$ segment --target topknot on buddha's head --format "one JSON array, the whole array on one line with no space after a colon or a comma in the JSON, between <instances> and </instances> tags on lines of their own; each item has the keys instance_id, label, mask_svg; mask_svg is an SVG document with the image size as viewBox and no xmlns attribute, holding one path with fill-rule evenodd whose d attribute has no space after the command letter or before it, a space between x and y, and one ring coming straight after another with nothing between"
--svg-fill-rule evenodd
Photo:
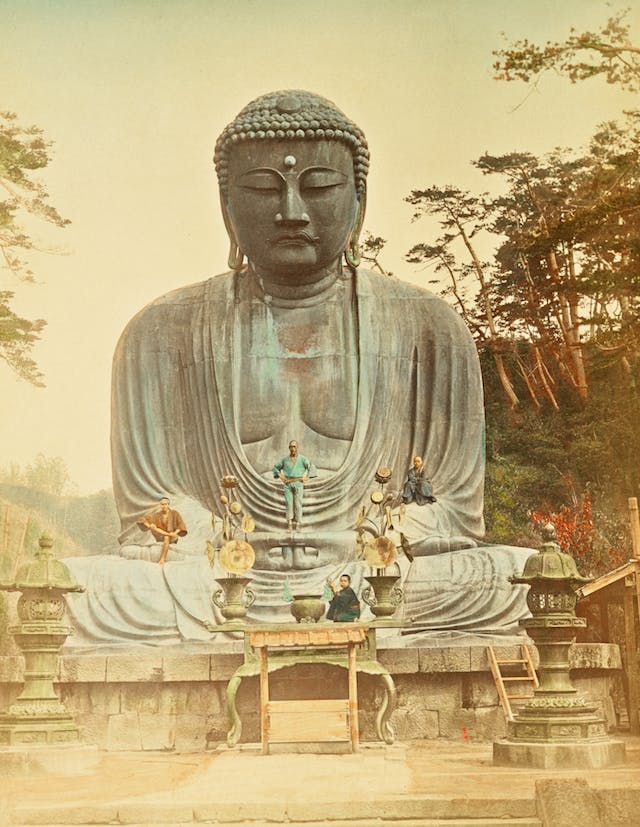
<instances>
[{"instance_id":1,"label":"topknot on buddha's head","mask_svg":"<svg viewBox=\"0 0 640 827\"><path fill-rule=\"evenodd\" d=\"M295 139L318 140L337 140L347 145L352 152L356 188L359 196L364 190L369 164L369 153L366 139L361 129L349 119L330 101L316 94L301 90L270 92L249 103L223 131L216 144L214 161L221 191L226 194L228 182L228 159L231 148L238 143L249 140L261 141Z\"/></svg>"}]
</instances>

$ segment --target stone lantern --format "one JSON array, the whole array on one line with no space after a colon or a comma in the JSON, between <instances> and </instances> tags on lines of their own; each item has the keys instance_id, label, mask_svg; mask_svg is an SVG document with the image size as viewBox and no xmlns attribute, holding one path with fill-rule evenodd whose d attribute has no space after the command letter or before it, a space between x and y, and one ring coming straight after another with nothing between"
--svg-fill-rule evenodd
<instances>
[{"instance_id":1,"label":"stone lantern","mask_svg":"<svg viewBox=\"0 0 640 827\"><path fill-rule=\"evenodd\" d=\"M574 559L560 550L554 526L549 524L543 530L542 550L527 559L522 577L511 577L511 582L531 586L526 600L533 617L519 621L536 644L539 655L539 685L534 691L533 698L524 705L509 722L506 738L494 743L493 764L549 768L586 767L597 768L625 762L624 744L608 738L605 722L596 712L596 706L579 696L570 679L569 668L569 650L575 639L575 630L586 625L586 619L576 617L577 589L590 579L579 575Z\"/></svg>"},{"instance_id":2,"label":"stone lantern","mask_svg":"<svg viewBox=\"0 0 640 827\"><path fill-rule=\"evenodd\" d=\"M51 536L42 534L35 560L22 566L18 571L14 582L0 585L1 590L21 592L17 605L19 624L10 629L25 659L24 685L20 694L8 710L0 715L0 746L67 744L79 741L78 728L54 689L53 683L57 671L59 652L72 628L64 624L66 606L63 594L83 591L64 564L53 557Z\"/></svg>"}]
</instances>

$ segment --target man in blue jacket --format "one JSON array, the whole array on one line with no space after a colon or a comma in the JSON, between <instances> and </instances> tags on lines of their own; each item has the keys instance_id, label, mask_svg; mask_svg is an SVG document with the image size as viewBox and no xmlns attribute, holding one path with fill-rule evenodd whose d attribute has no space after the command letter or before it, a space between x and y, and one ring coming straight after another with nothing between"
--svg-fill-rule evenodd
<instances>
[{"instance_id":1,"label":"man in blue jacket","mask_svg":"<svg viewBox=\"0 0 640 827\"><path fill-rule=\"evenodd\" d=\"M295 530L301 527L304 484L308 478L317 476L317 472L313 464L305 457L299 454L297 441L293 440L289 444L289 455L284 457L274 465L273 472L274 478L279 479L284 483L284 492L287 524L290 530Z\"/></svg>"}]
</instances>

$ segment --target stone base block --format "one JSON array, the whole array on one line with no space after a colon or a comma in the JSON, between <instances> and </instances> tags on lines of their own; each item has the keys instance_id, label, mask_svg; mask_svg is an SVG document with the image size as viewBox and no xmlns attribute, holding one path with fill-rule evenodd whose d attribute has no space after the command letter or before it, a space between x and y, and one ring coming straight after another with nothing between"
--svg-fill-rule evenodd
<instances>
[{"instance_id":1,"label":"stone base block","mask_svg":"<svg viewBox=\"0 0 640 827\"><path fill-rule=\"evenodd\" d=\"M35 720L26 720L4 716L0 727L0 747L40 745L54 746L77 743L80 739L78 728L70 718L65 722L46 722Z\"/></svg>"},{"instance_id":2,"label":"stone base block","mask_svg":"<svg viewBox=\"0 0 640 827\"><path fill-rule=\"evenodd\" d=\"M170 750L190 753L225 741L229 727L225 695L229 679L244 660L241 652L192 652L176 648L151 650L136 648L115 654L62 656L56 690L69 713L64 720L79 728L82 740L105 750ZM490 742L508 736L505 720L488 662L486 647L483 643L448 645L441 643L421 647L378 649L379 659L391 672L397 689L397 705L390 720L398 740L436 738ZM298 666L272 674L274 699L345 697L347 671L336 666ZM613 683L620 668L617 646L583 644L574 646L579 667L578 679L601 709L610 697ZM377 742L375 720L383 698L381 682L376 676L358 673L361 742ZM237 695L237 707L243 723L242 740L250 743L260 739L259 680L255 677L244 679ZM23 665L19 658L0 658L0 711L16 703L23 680ZM568 740L600 740L608 732L595 712L599 732L589 728L565 734ZM494 649L501 659L519 658L520 646L508 644ZM44 736L30 735L30 744L51 742ZM537 740L524 731L519 737L526 742ZM6 717L0 714L0 734ZM33 723L29 716L21 716L24 723ZM613 714L607 724L616 723Z\"/></svg>"},{"instance_id":3,"label":"stone base block","mask_svg":"<svg viewBox=\"0 0 640 827\"><path fill-rule=\"evenodd\" d=\"M557 743L545 743L520 741L516 742L504 739L493 743L493 763L497 766L529 767L543 769L566 769L573 768L596 769L624 764L626 759L624 743L610 739L605 739L594 741L580 741Z\"/></svg>"},{"instance_id":4,"label":"stone base block","mask_svg":"<svg viewBox=\"0 0 640 827\"><path fill-rule=\"evenodd\" d=\"M100 759L100 754L97 747L85 745L65 745L58 744L50 746L41 746L37 745L6 747L0 748L0 776L5 777L39 774L75 775L86 772L96 767Z\"/></svg>"}]
</instances>

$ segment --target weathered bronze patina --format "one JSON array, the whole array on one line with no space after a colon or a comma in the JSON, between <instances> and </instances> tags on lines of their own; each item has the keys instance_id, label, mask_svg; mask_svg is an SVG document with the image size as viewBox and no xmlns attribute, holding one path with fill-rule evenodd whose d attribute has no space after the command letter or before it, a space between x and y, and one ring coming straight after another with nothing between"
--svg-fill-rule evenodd
<instances>
[{"instance_id":1,"label":"weathered bronze patina","mask_svg":"<svg viewBox=\"0 0 640 827\"><path fill-rule=\"evenodd\" d=\"M215 154L223 216L230 237L229 272L162 296L143 309L126 327L114 358L112 438L114 490L122 525L121 556L133 561L130 574L111 561L104 563L99 582L119 592L119 607L135 597L135 580L154 578L158 602L151 610L137 604L135 630L162 635L159 619L175 616L179 635L190 636L209 601L195 588L200 574L169 562L162 576L136 565L153 558L136 522L164 490L190 527L178 551L199 557L211 533L211 514L218 502L221 478L227 473L241 481L243 504L256 523L250 540L257 556L252 575L256 601L249 615L267 621L288 610L281 598L285 576L295 594L321 594L327 577L338 578L346 566L356 589L361 588L361 566L355 565L354 523L377 468L390 469L389 489L400 490L411 459L419 454L428 466L436 501L427 508L409 502L402 530L414 559L410 573L403 571L407 618L436 629L513 627L526 611L522 597L510 589L506 577L522 567L527 552L507 547L476 548L484 530L482 513L484 468L482 383L475 345L461 318L442 300L412 285L361 268L358 239L364 217L369 154L363 132L332 103L313 93L296 90L270 93L250 103L221 134ZM273 480L272 464L292 438L300 443L319 471L304 487L304 530L288 531L284 523L281 483ZM110 618L91 629L95 616L77 600L72 609L87 638L104 633ZM80 562L76 572L88 582L97 567Z\"/></svg>"}]
</instances>

